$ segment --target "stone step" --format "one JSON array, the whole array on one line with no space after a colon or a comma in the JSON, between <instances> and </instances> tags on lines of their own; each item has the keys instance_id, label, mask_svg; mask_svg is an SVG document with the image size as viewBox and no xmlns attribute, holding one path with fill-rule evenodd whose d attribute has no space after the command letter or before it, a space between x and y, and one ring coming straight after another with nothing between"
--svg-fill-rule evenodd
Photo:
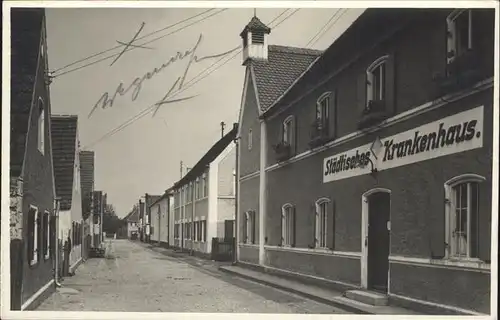
<instances>
[{"instance_id":1,"label":"stone step","mask_svg":"<svg viewBox=\"0 0 500 320\"><path fill-rule=\"evenodd\" d=\"M388 299L387 295L386 295L379 293L369 291L359 290L350 290L345 293L346 297L350 299L370 305L375 306L387 306L388 304Z\"/></svg>"}]
</instances>

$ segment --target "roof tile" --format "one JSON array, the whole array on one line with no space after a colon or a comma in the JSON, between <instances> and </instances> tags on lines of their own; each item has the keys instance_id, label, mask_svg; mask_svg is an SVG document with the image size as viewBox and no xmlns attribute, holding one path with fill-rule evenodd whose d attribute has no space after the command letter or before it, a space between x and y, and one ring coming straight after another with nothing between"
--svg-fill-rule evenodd
<instances>
[{"instance_id":1,"label":"roof tile","mask_svg":"<svg viewBox=\"0 0 500 320\"><path fill-rule=\"evenodd\" d=\"M51 118L51 128L53 152L54 175L56 190L56 195L61 198L60 207L61 210L71 210L74 170L77 133L77 116L63 116L53 115Z\"/></svg>"},{"instance_id":2,"label":"roof tile","mask_svg":"<svg viewBox=\"0 0 500 320\"><path fill-rule=\"evenodd\" d=\"M294 82L322 53L322 51L310 49L273 45L269 45L268 61L256 60L252 62L252 66L255 73L257 88L261 111L265 112Z\"/></svg>"}]
</instances>

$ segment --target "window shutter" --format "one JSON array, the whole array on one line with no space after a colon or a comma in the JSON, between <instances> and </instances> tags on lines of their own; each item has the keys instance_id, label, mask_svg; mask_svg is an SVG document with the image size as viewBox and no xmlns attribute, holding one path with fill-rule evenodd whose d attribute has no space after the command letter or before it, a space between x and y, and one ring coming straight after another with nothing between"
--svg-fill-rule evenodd
<instances>
[{"instance_id":1,"label":"window shutter","mask_svg":"<svg viewBox=\"0 0 500 320\"><path fill-rule=\"evenodd\" d=\"M255 211L252 211L251 215L252 229L252 243L255 244L256 242L256 216Z\"/></svg>"},{"instance_id":2,"label":"window shutter","mask_svg":"<svg viewBox=\"0 0 500 320\"><path fill-rule=\"evenodd\" d=\"M356 91L357 103L357 108L358 114L362 112L366 107L366 84L367 82L366 73L364 70L358 75Z\"/></svg>"},{"instance_id":3,"label":"window shutter","mask_svg":"<svg viewBox=\"0 0 500 320\"><path fill-rule=\"evenodd\" d=\"M491 201L491 187L484 187L487 182L477 184L479 197L478 195L478 258L486 262L490 263L491 259L491 209L488 208ZM487 205L480 205L485 204Z\"/></svg>"},{"instance_id":4,"label":"window shutter","mask_svg":"<svg viewBox=\"0 0 500 320\"><path fill-rule=\"evenodd\" d=\"M335 220L336 204L333 200L330 204L332 208L328 210L327 219L327 246L332 250L334 250L335 244Z\"/></svg>"},{"instance_id":5,"label":"window shutter","mask_svg":"<svg viewBox=\"0 0 500 320\"><path fill-rule=\"evenodd\" d=\"M442 193L443 203L442 209L435 213L430 209L429 214L431 215L429 228L430 236L429 234L430 250L431 258L437 259L441 259L445 257L446 243L445 235L446 229L445 216L446 212L445 208L446 204L444 193Z\"/></svg>"},{"instance_id":6,"label":"window shutter","mask_svg":"<svg viewBox=\"0 0 500 320\"><path fill-rule=\"evenodd\" d=\"M316 206L316 204L314 204L310 207L312 208L313 224L313 236L312 240L313 240L312 246L315 247L318 240L319 229L318 218L318 214Z\"/></svg>"},{"instance_id":7,"label":"window shutter","mask_svg":"<svg viewBox=\"0 0 500 320\"><path fill-rule=\"evenodd\" d=\"M294 206L292 209L291 220L292 218L292 228L291 232L292 240L291 246L294 247L296 246L296 209Z\"/></svg>"},{"instance_id":8,"label":"window shutter","mask_svg":"<svg viewBox=\"0 0 500 320\"><path fill-rule=\"evenodd\" d=\"M389 56L385 63L385 90L386 110L390 116L394 115L396 110L395 88L396 84L395 59L394 52L389 55Z\"/></svg>"},{"instance_id":9,"label":"window shutter","mask_svg":"<svg viewBox=\"0 0 500 320\"><path fill-rule=\"evenodd\" d=\"M287 227L286 222L286 208L285 211L282 207L281 214L281 237L280 244L282 247L285 243L285 239L286 227Z\"/></svg>"}]
</instances>

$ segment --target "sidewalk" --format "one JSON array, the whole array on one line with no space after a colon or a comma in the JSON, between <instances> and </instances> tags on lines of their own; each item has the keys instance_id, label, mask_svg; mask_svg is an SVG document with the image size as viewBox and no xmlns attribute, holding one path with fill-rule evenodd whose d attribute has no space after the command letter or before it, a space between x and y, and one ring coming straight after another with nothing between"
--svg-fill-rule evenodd
<instances>
[{"instance_id":1,"label":"sidewalk","mask_svg":"<svg viewBox=\"0 0 500 320\"><path fill-rule=\"evenodd\" d=\"M236 266L220 266L218 270L237 276L270 286L278 289L304 296L310 299L342 309L356 314L399 315L419 315L421 314L404 308L390 306L374 306L352 300L344 297L342 293L306 284L257 271L242 267Z\"/></svg>"}]
</instances>

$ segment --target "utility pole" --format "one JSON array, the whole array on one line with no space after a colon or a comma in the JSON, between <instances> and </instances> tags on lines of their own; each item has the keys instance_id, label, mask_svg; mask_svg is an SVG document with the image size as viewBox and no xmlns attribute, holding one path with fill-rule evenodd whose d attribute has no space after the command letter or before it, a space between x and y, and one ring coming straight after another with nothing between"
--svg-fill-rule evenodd
<instances>
[{"instance_id":1,"label":"utility pole","mask_svg":"<svg viewBox=\"0 0 500 320\"><path fill-rule=\"evenodd\" d=\"M224 137L224 129L226 125L224 121L223 121L220 123L221 127L221 133L222 135L220 136Z\"/></svg>"}]
</instances>

